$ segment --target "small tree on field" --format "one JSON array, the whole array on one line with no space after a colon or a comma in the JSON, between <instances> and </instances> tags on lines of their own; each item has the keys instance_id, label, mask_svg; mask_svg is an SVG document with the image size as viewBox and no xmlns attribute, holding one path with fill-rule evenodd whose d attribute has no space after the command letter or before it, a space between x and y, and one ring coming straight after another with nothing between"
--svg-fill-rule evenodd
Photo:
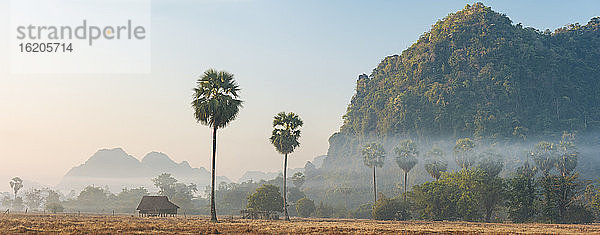
<instances>
[{"instance_id":1,"label":"small tree on field","mask_svg":"<svg viewBox=\"0 0 600 235\"><path fill-rule=\"evenodd\" d=\"M283 197L282 197L278 187L271 185L264 185L259 188L253 194L248 197L248 208L253 210L262 211L272 211L283 212Z\"/></svg>"},{"instance_id":2,"label":"small tree on field","mask_svg":"<svg viewBox=\"0 0 600 235\"><path fill-rule=\"evenodd\" d=\"M419 216L425 219L435 219L433 220L458 218L469 221L479 220L482 216L482 212L483 206L481 202L484 177L483 171L475 168L451 172L442 174L441 178L436 181L430 181L420 185L413 187L413 193L410 195L414 210Z\"/></svg>"},{"instance_id":3,"label":"small tree on field","mask_svg":"<svg viewBox=\"0 0 600 235\"><path fill-rule=\"evenodd\" d=\"M380 197L373 207L372 215L374 219L381 220L404 220L409 219L410 215L409 214L409 207L407 203L398 198L392 198Z\"/></svg>"}]
</instances>

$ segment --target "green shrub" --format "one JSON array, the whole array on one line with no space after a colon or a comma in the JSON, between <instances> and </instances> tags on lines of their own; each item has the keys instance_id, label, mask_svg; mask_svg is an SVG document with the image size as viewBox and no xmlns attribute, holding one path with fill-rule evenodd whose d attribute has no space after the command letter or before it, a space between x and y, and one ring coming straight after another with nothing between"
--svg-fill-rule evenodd
<instances>
[{"instance_id":1,"label":"green shrub","mask_svg":"<svg viewBox=\"0 0 600 235\"><path fill-rule=\"evenodd\" d=\"M373 218L379 220L404 220L409 219L410 215L409 214L409 208L408 204L401 199L397 198L390 199L385 197L381 197L375 204L373 207L372 214Z\"/></svg>"},{"instance_id":2,"label":"green shrub","mask_svg":"<svg viewBox=\"0 0 600 235\"><path fill-rule=\"evenodd\" d=\"M421 218L438 220L459 219L470 221L474 221L483 218L483 191L486 187L482 187L484 182L483 174L482 170L472 169L448 173L443 173L440 179L436 181L427 182L421 185L414 186L411 199L414 203L416 211Z\"/></svg>"},{"instance_id":3,"label":"green shrub","mask_svg":"<svg viewBox=\"0 0 600 235\"><path fill-rule=\"evenodd\" d=\"M352 217L354 218L361 219L370 219L372 215L372 208L373 208L371 204L362 204L356 209L351 212Z\"/></svg>"},{"instance_id":4,"label":"green shrub","mask_svg":"<svg viewBox=\"0 0 600 235\"><path fill-rule=\"evenodd\" d=\"M308 217L315 212L315 205L313 201L307 198L303 198L299 200L298 200L296 204L296 209L299 216L304 217Z\"/></svg>"},{"instance_id":5,"label":"green shrub","mask_svg":"<svg viewBox=\"0 0 600 235\"><path fill-rule=\"evenodd\" d=\"M594 221L594 216L592 212L586 208L580 205L575 205L570 207L567 211L568 211L565 217L565 222L568 223L574 223L578 224L585 223L590 223Z\"/></svg>"}]
</instances>

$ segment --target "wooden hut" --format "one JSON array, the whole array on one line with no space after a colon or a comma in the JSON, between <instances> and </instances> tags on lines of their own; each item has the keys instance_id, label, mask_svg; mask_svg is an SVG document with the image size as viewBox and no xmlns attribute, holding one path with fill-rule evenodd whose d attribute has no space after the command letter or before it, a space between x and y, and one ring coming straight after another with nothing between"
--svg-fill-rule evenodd
<instances>
[{"instance_id":1,"label":"wooden hut","mask_svg":"<svg viewBox=\"0 0 600 235\"><path fill-rule=\"evenodd\" d=\"M157 216L162 217L171 216L175 216L177 213L178 206L168 200L167 196L143 196L137 208L139 212L139 216L145 217L146 216Z\"/></svg>"}]
</instances>

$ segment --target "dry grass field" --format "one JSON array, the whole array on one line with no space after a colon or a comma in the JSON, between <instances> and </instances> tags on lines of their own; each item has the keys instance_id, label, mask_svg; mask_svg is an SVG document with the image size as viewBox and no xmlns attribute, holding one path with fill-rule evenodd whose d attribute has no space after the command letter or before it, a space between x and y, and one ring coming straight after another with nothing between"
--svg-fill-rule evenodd
<instances>
[{"instance_id":1,"label":"dry grass field","mask_svg":"<svg viewBox=\"0 0 600 235\"><path fill-rule=\"evenodd\" d=\"M228 234L600 234L600 224L580 225L536 224L482 223L434 221L419 221L395 222L365 220L317 219L296 219L291 222L279 221L250 220L226 218L222 218L219 223L210 223L206 217L142 218L127 216L87 215L55 215L11 214L9 215L0 215L0 234L18 234L22 233L31 234L123 234L213 234L217 233Z\"/></svg>"}]
</instances>

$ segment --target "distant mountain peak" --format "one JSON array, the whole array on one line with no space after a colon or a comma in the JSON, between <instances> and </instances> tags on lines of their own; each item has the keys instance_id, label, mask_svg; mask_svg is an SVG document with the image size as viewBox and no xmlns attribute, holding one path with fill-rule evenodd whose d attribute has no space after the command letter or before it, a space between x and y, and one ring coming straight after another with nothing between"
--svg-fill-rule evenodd
<instances>
[{"instance_id":1,"label":"distant mountain peak","mask_svg":"<svg viewBox=\"0 0 600 235\"><path fill-rule=\"evenodd\" d=\"M128 154L121 148L113 148L111 149L102 149L98 151L89 158L84 164L96 164L100 163L119 164L123 163L128 164L139 164L139 160L132 156Z\"/></svg>"},{"instance_id":2,"label":"distant mountain peak","mask_svg":"<svg viewBox=\"0 0 600 235\"><path fill-rule=\"evenodd\" d=\"M191 167L188 161L182 161L179 165L184 167L188 167L191 168Z\"/></svg>"},{"instance_id":3,"label":"distant mountain peak","mask_svg":"<svg viewBox=\"0 0 600 235\"><path fill-rule=\"evenodd\" d=\"M65 176L82 176L97 177L107 175L114 177L130 176L130 170L141 166L140 161L134 157L128 154L121 148L113 148L111 149L102 149L93 154L85 163L71 169Z\"/></svg>"},{"instance_id":4,"label":"distant mountain peak","mask_svg":"<svg viewBox=\"0 0 600 235\"><path fill-rule=\"evenodd\" d=\"M122 149L124 148L118 147L114 148L106 148L98 150L97 152L118 152L127 153Z\"/></svg>"},{"instance_id":5,"label":"distant mountain peak","mask_svg":"<svg viewBox=\"0 0 600 235\"><path fill-rule=\"evenodd\" d=\"M118 148L106 148L98 150L95 154L93 154L92 158L96 156L98 157L102 157L121 156L126 156L124 155L130 156L120 147L116 147Z\"/></svg>"},{"instance_id":6,"label":"distant mountain peak","mask_svg":"<svg viewBox=\"0 0 600 235\"><path fill-rule=\"evenodd\" d=\"M91 184L95 184L99 185L108 184L116 190L120 190L120 187L135 187L141 185L151 185L151 178L155 177L163 173L169 173L182 182L192 182L202 186L210 184L210 174L204 167L196 168L192 168L188 162L184 161L177 163L164 153L155 151L146 154L141 161L125 152L122 148L113 148L111 149L102 149L93 154L85 163L71 169L64 177L60 184L61 188L67 188L75 186L81 188ZM232 182L224 176L218 176L216 181L223 182Z\"/></svg>"},{"instance_id":7,"label":"distant mountain peak","mask_svg":"<svg viewBox=\"0 0 600 235\"><path fill-rule=\"evenodd\" d=\"M176 164L170 157L165 154L161 152L152 151L144 156L141 162L144 163L148 163L154 161L163 161L171 163Z\"/></svg>"}]
</instances>

